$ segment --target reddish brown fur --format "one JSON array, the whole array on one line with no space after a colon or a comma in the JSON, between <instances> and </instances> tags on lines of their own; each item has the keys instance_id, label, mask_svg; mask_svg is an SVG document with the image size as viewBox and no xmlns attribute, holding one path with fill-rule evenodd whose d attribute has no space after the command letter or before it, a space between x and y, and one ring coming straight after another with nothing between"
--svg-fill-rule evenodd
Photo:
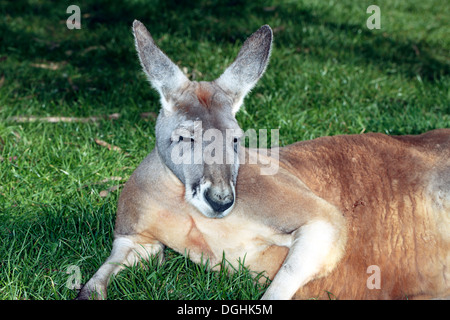
<instances>
[{"instance_id":1,"label":"reddish brown fur","mask_svg":"<svg viewBox=\"0 0 450 320\"><path fill-rule=\"evenodd\" d=\"M198 86L195 92L197 97L199 101L205 108L209 108L210 104L210 100L212 96L211 91L206 88L205 88L202 86Z\"/></svg>"},{"instance_id":2,"label":"reddish brown fur","mask_svg":"<svg viewBox=\"0 0 450 320\"><path fill-rule=\"evenodd\" d=\"M419 136L390 137L380 134L371 134L351 136L326 137L289 146L281 151L282 163L289 167L319 196L340 208L347 220L348 228L348 240L346 254L332 274L325 278L316 280L308 284L297 293L297 298L307 298L311 297L328 298L327 290L342 299L350 298L367 299L402 299L430 295L445 290L445 284L435 280L441 279L445 271L436 259L440 257L445 260L450 249L449 243L445 243L436 231L436 224L428 200L427 187L430 183L430 168L439 168L441 160L450 158L450 130L438 130ZM366 272L369 265L378 265L382 273L382 290L367 289L366 281L369 276ZM450 162L447 160L447 168L450 169Z\"/></svg>"}]
</instances>

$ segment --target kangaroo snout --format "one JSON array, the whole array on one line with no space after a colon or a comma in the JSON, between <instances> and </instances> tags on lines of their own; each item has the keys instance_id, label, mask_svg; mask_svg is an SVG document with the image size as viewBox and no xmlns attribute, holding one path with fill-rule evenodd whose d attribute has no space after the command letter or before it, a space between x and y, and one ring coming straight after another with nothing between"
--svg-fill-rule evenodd
<instances>
[{"instance_id":1,"label":"kangaroo snout","mask_svg":"<svg viewBox=\"0 0 450 320\"><path fill-rule=\"evenodd\" d=\"M234 203L234 196L233 192L231 188L224 189L211 187L204 191L204 198L215 212L222 213L231 207Z\"/></svg>"}]
</instances>

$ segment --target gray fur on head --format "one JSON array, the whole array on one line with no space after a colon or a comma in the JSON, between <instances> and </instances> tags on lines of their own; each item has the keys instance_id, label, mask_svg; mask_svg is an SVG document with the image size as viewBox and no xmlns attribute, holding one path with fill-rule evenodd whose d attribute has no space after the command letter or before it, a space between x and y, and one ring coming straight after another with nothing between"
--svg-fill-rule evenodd
<instances>
[{"instance_id":1,"label":"gray fur on head","mask_svg":"<svg viewBox=\"0 0 450 320\"><path fill-rule=\"evenodd\" d=\"M271 50L272 32L269 26L263 26L246 40L237 57L219 78L211 82L191 82L181 71L155 44L150 34L142 23L135 21L133 27L137 52L143 69L152 86L159 92L161 97L162 111L158 117L156 125L156 148L162 161L185 186L185 198L207 217L224 217L232 210L236 196L235 189L239 166L239 141L242 134L235 118L236 113L242 105L244 97L255 85L266 69Z\"/></svg>"}]
</instances>

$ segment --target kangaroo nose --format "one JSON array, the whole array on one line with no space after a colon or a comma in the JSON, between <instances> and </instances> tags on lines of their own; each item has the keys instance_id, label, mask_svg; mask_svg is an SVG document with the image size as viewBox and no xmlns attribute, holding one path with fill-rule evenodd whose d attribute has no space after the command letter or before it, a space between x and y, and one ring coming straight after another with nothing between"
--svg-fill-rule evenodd
<instances>
[{"instance_id":1,"label":"kangaroo nose","mask_svg":"<svg viewBox=\"0 0 450 320\"><path fill-rule=\"evenodd\" d=\"M221 213L225 211L233 205L234 201L233 193L224 191L222 192L218 191L214 191L214 190L215 189L211 188L207 190L206 190L204 194L204 196L206 200L214 211L219 212Z\"/></svg>"}]
</instances>

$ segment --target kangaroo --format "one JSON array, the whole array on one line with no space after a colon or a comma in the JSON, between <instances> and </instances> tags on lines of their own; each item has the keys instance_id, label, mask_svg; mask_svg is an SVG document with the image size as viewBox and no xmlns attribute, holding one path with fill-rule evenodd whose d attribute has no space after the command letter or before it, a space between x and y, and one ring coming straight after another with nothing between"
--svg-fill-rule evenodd
<instances>
[{"instance_id":1,"label":"kangaroo","mask_svg":"<svg viewBox=\"0 0 450 320\"><path fill-rule=\"evenodd\" d=\"M236 266L240 260L251 270L265 273L271 282L262 299L289 299L328 298L329 292L339 299L366 299L445 298L450 296L450 129L439 129L415 136L389 136L377 133L325 137L272 149L271 154L259 155L257 149L245 149L240 143L243 133L235 118L246 96L264 73L270 56L273 36L270 26L264 25L245 41L237 57L219 78L211 82L191 82L158 47L142 22L133 21L135 43L141 65L150 83L160 94L162 107L156 123L156 146L130 177L119 198L112 251L109 257L79 292L77 299L106 299L109 277L130 265L157 255L163 261L163 249L167 246L199 263L208 260L211 267L219 265L224 254L228 262ZM278 162L274 174L261 174L262 167ZM208 130L218 133L214 140L203 137ZM216 148L207 155L206 150L213 142ZM261 161L251 162L252 157L260 157Z\"/></svg>"}]
</instances>

